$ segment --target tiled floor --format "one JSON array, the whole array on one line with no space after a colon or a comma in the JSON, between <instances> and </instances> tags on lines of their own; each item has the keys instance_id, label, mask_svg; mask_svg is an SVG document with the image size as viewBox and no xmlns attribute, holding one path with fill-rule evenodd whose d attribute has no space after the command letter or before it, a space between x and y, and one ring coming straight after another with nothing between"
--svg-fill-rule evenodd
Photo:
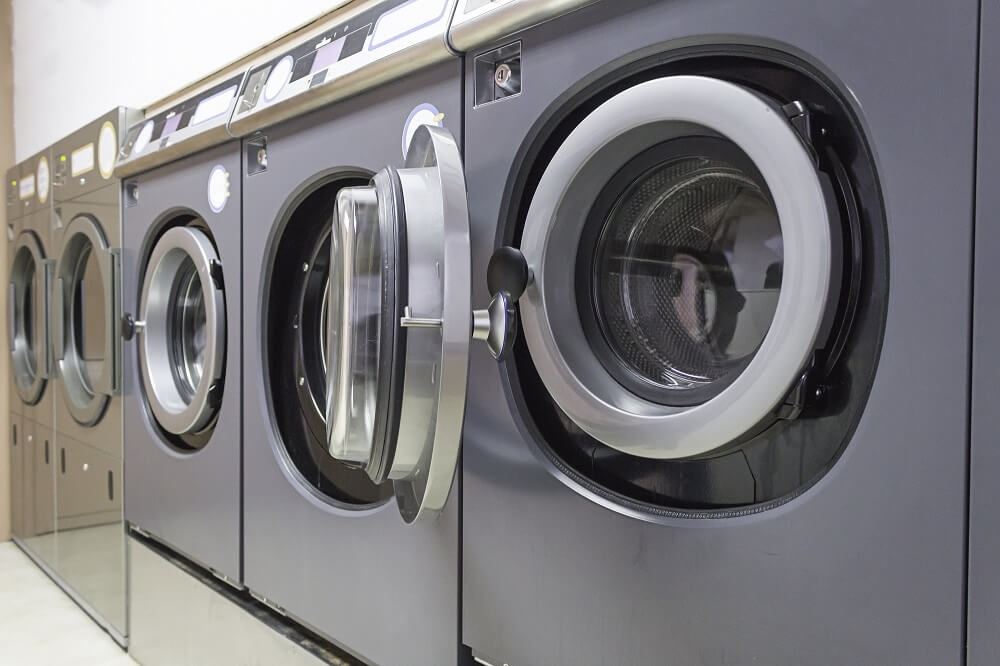
<instances>
[{"instance_id":1,"label":"tiled floor","mask_svg":"<svg viewBox=\"0 0 1000 666\"><path fill-rule=\"evenodd\" d=\"M72 664L76 666L123 666L137 664L32 562L12 542L2 542L0 546L0 664L16 664L20 666L35 666Z\"/></svg>"}]
</instances>

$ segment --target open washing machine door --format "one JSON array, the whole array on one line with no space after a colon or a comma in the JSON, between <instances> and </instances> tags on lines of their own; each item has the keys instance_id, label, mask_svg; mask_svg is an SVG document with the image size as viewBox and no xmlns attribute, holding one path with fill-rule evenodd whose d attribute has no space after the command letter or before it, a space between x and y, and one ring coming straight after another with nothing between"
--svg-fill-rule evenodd
<instances>
[{"instance_id":1,"label":"open washing machine door","mask_svg":"<svg viewBox=\"0 0 1000 666\"><path fill-rule=\"evenodd\" d=\"M474 320L479 322L477 337L487 337L489 314L471 312L471 268L468 212L464 176L458 147L448 130L422 125L413 136L403 169L386 168L376 174L368 186L341 189L332 230L328 330L327 444L332 457L365 470L374 482L393 481L399 510L407 522L431 516L443 509L453 482L460 447L466 395L469 349Z\"/></svg>"},{"instance_id":2,"label":"open washing machine door","mask_svg":"<svg viewBox=\"0 0 1000 666\"><path fill-rule=\"evenodd\" d=\"M112 395L120 391L119 324L120 295L119 254L109 247L107 240L96 219L88 215L78 215L69 223L56 269L55 296L53 306L53 329L54 349L67 408L76 422L85 427L93 426L100 420Z\"/></svg>"},{"instance_id":3,"label":"open washing machine door","mask_svg":"<svg viewBox=\"0 0 1000 666\"><path fill-rule=\"evenodd\" d=\"M8 339L14 383L19 397L25 404L34 405L41 399L50 373L51 359L49 341L49 284L51 277L51 261L46 259L37 235L30 231L24 231L17 236L13 253L8 290Z\"/></svg>"}]
</instances>

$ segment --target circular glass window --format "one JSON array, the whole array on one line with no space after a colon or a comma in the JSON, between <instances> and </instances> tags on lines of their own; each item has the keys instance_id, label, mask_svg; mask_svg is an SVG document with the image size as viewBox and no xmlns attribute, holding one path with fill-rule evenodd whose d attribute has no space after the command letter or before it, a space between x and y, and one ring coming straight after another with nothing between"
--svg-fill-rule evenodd
<instances>
[{"instance_id":1,"label":"circular glass window","mask_svg":"<svg viewBox=\"0 0 1000 666\"><path fill-rule=\"evenodd\" d=\"M22 402L35 405L41 398L46 384L43 352L46 344L46 313L44 304L44 286L38 282L42 279L41 266L42 258L41 249L33 235L29 233L19 236L11 267L11 275L8 293L10 351L16 390Z\"/></svg>"},{"instance_id":2,"label":"circular glass window","mask_svg":"<svg viewBox=\"0 0 1000 666\"><path fill-rule=\"evenodd\" d=\"M780 221L764 180L746 155L725 139L702 137L673 140L647 151L625 166L602 192L592 212L590 255L581 256L584 288L582 308L589 337L606 369L624 386L644 398L666 405L692 405L707 401L725 389L748 364L763 341L775 313L781 286L783 251Z\"/></svg>"},{"instance_id":3,"label":"circular glass window","mask_svg":"<svg viewBox=\"0 0 1000 666\"><path fill-rule=\"evenodd\" d=\"M184 448L197 449L206 445L212 435L221 404L225 369L227 322L222 280L215 277L217 270L221 277L223 268L211 238L195 220L177 219L185 224L169 228L158 239L147 261L140 302L140 317L144 322L138 352L148 404L161 428L180 441Z\"/></svg>"},{"instance_id":4,"label":"circular glass window","mask_svg":"<svg viewBox=\"0 0 1000 666\"><path fill-rule=\"evenodd\" d=\"M266 322L268 393L279 436L281 453L297 471L303 482L315 495L341 505L363 507L384 502L392 496L392 483L375 485L363 471L349 466L331 456L326 446L326 372L328 363L334 362L326 345L331 306L329 298L331 243L331 224L337 193L341 187L366 184L368 179L360 176L327 182L309 193L291 212L281 234L271 267Z\"/></svg>"},{"instance_id":5,"label":"circular glass window","mask_svg":"<svg viewBox=\"0 0 1000 666\"><path fill-rule=\"evenodd\" d=\"M192 401L202 378L207 344L207 315L203 288L194 263L190 257L185 257L175 275L168 314L169 337L171 341L169 348L171 368L178 391L188 404Z\"/></svg>"}]
</instances>

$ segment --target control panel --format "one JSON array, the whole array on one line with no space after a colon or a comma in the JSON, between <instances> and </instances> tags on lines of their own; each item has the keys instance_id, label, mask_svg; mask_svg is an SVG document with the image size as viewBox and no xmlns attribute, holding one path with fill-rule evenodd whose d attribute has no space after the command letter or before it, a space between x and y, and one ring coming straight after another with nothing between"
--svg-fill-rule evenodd
<instances>
[{"instance_id":1,"label":"control panel","mask_svg":"<svg viewBox=\"0 0 1000 666\"><path fill-rule=\"evenodd\" d=\"M202 142L207 146L218 142L218 137L226 135L226 126L231 116L244 75L241 73L225 80L163 111L129 127L122 142L119 158L119 175L126 175L159 162L177 157L183 152L192 152L198 148L192 145L191 150L174 148L182 142L192 142L208 134L216 135L211 140L203 137Z\"/></svg>"},{"instance_id":2,"label":"control panel","mask_svg":"<svg viewBox=\"0 0 1000 666\"><path fill-rule=\"evenodd\" d=\"M248 71L230 126L231 133L238 136L353 94L449 56L445 39L455 0L382 0L355 4L342 11L342 21Z\"/></svg>"},{"instance_id":3,"label":"control panel","mask_svg":"<svg viewBox=\"0 0 1000 666\"><path fill-rule=\"evenodd\" d=\"M597 0L547 0L543 2L536 0L459 0L449 32L448 41L452 48L461 52L467 52L513 34L520 30L546 21L592 3Z\"/></svg>"},{"instance_id":4,"label":"control panel","mask_svg":"<svg viewBox=\"0 0 1000 666\"><path fill-rule=\"evenodd\" d=\"M52 179L56 202L66 201L110 184L114 176L120 149L119 139L125 128L138 124L142 117L141 111L124 107L116 107L57 142L52 148Z\"/></svg>"}]
</instances>

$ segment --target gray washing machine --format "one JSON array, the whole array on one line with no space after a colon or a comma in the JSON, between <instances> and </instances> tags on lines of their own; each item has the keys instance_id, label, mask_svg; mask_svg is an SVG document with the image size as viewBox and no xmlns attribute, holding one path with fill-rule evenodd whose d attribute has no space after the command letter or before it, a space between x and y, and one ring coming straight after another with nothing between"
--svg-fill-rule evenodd
<instances>
[{"instance_id":1,"label":"gray washing machine","mask_svg":"<svg viewBox=\"0 0 1000 666\"><path fill-rule=\"evenodd\" d=\"M128 129L119 173L123 176L123 332L125 467L125 518L131 528L158 540L238 588L241 578L241 249L240 144L233 140L170 162L178 153L214 143L224 132L243 75L212 86Z\"/></svg>"},{"instance_id":2,"label":"gray washing machine","mask_svg":"<svg viewBox=\"0 0 1000 666\"><path fill-rule=\"evenodd\" d=\"M481 349L472 352L463 459L463 640L484 664L959 663L963 660L970 297L978 3L966 0L912 14L903 2L819 4L773 1L727 2L602 2L525 30L467 45L463 144L471 226L473 301L515 299L521 335L502 346L499 366Z\"/></svg>"},{"instance_id":3,"label":"gray washing machine","mask_svg":"<svg viewBox=\"0 0 1000 666\"><path fill-rule=\"evenodd\" d=\"M1000 614L1000 572L997 564L1000 548L996 527L1000 512L996 489L996 475L1000 468L1000 453L997 449L997 433L1000 422L994 402L1000 388L1000 358L993 339L1000 324L1000 305L996 302L994 285L1000 280L1000 269L993 257L1000 248L1000 229L995 208L1000 199L993 182L1000 172L1000 134L990 121L992 115L1000 111L1000 41L997 36L1000 25L1000 1L986 0L981 3L977 160L973 319L972 382L970 475L967 663L973 666L992 664L1000 662L1000 638L996 630L997 618Z\"/></svg>"},{"instance_id":4,"label":"gray washing machine","mask_svg":"<svg viewBox=\"0 0 1000 666\"><path fill-rule=\"evenodd\" d=\"M53 362L50 339L49 293L53 264L50 220L52 185L50 166L50 149L46 149L20 163L16 174L9 179L13 197L8 224L8 332L11 357L10 408L18 420L11 423L13 428L21 428L20 436L12 435L12 527L15 540L31 554L42 561L51 563L54 558L54 542L52 536L52 468L44 464L43 457L49 454L53 416Z\"/></svg>"},{"instance_id":5,"label":"gray washing machine","mask_svg":"<svg viewBox=\"0 0 1000 666\"><path fill-rule=\"evenodd\" d=\"M56 573L84 605L122 643L127 635L125 537L123 525L123 453L120 338L122 217L120 181L114 175L122 133L141 113L118 106L62 139L52 146L53 197L51 221L53 268L50 298L53 364L55 368L54 399L55 418L51 444L36 424L36 441L48 450L36 459L54 479L53 530L56 535Z\"/></svg>"},{"instance_id":6,"label":"gray washing machine","mask_svg":"<svg viewBox=\"0 0 1000 666\"><path fill-rule=\"evenodd\" d=\"M428 2L370 2L352 6L326 34L295 47L250 72L230 129L244 136L244 200L244 580L252 595L363 660L380 666L457 664L463 659L459 629L459 505L455 479L464 397L465 361L441 363L441 332L425 328L410 336L405 357L382 334L392 336L404 303L383 318L378 300L381 289L407 277L394 240L380 252L377 206L402 213L401 201L375 197L386 188L397 195L410 184L395 171L380 168L431 159L428 145L406 151L413 134L429 138L425 126L461 128L461 61L445 49L444 37L452 5L432 0ZM438 289L415 301L413 315L430 315L441 288L427 256L410 264L430 273ZM360 197L362 208L338 209L338 201ZM456 272L456 287L469 289L467 250L464 279ZM455 163L459 150L453 140L442 140ZM366 230L355 233L355 213L365 218ZM432 254L435 238L431 235L419 247ZM465 315L468 339L468 297L458 305Z\"/></svg>"}]
</instances>

